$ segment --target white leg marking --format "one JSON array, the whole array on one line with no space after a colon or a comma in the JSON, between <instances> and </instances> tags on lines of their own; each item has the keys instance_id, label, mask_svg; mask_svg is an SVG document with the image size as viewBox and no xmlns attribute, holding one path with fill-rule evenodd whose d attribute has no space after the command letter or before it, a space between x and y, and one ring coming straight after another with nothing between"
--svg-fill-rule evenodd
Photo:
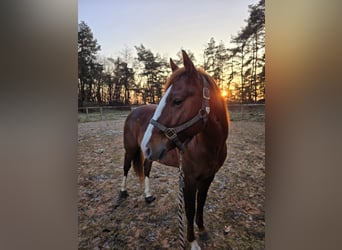
<instances>
[{"instance_id":1,"label":"white leg marking","mask_svg":"<svg viewBox=\"0 0 342 250\"><path fill-rule=\"evenodd\" d=\"M148 177L145 177L145 196L146 198L152 196L151 192L150 191L150 182Z\"/></svg>"},{"instance_id":2,"label":"white leg marking","mask_svg":"<svg viewBox=\"0 0 342 250\"><path fill-rule=\"evenodd\" d=\"M201 249L196 240L195 240L190 243L191 245L191 250L201 250Z\"/></svg>"},{"instance_id":3,"label":"white leg marking","mask_svg":"<svg viewBox=\"0 0 342 250\"><path fill-rule=\"evenodd\" d=\"M153 117L151 118L157 121L160 116L166 104L166 100L171 90L172 86L171 84L163 96L155 111ZM152 135L152 131L154 127L153 125L149 124L144 134L144 136L141 143L141 148L146 158L147 143L148 144L150 140Z\"/></svg>"},{"instance_id":4,"label":"white leg marking","mask_svg":"<svg viewBox=\"0 0 342 250\"><path fill-rule=\"evenodd\" d=\"M127 177L125 176L124 175L121 186L121 191L126 191L126 187Z\"/></svg>"}]
</instances>

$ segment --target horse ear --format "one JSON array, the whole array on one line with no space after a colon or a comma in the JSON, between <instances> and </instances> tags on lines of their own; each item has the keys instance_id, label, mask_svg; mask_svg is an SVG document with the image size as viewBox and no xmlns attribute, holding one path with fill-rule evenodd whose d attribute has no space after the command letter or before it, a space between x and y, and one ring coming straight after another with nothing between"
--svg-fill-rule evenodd
<instances>
[{"instance_id":1,"label":"horse ear","mask_svg":"<svg viewBox=\"0 0 342 250\"><path fill-rule=\"evenodd\" d=\"M172 71L173 72L178 69L178 66L174 63L172 59L170 57L170 64Z\"/></svg>"},{"instance_id":2,"label":"horse ear","mask_svg":"<svg viewBox=\"0 0 342 250\"><path fill-rule=\"evenodd\" d=\"M192 73L192 72L196 72L196 69L193 63L187 54L184 50L182 50L183 62L185 68L187 72Z\"/></svg>"}]
</instances>

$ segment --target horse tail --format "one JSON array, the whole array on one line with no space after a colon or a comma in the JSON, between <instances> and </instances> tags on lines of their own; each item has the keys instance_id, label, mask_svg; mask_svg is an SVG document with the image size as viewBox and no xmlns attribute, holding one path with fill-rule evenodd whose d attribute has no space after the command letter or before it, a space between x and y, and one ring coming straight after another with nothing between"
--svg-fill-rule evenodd
<instances>
[{"instance_id":1,"label":"horse tail","mask_svg":"<svg viewBox=\"0 0 342 250\"><path fill-rule=\"evenodd\" d=\"M143 164L144 162L144 158L142 154L142 152L139 147L139 149L135 154L134 158L133 159L133 167L136 174L140 179L141 182L143 182L144 172L144 168Z\"/></svg>"}]
</instances>

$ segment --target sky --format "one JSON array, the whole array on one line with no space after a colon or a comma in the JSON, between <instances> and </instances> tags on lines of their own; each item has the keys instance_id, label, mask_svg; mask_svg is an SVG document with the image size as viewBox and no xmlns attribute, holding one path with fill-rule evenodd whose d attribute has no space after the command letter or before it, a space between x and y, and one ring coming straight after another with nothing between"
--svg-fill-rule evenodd
<instances>
[{"instance_id":1,"label":"sky","mask_svg":"<svg viewBox=\"0 0 342 250\"><path fill-rule=\"evenodd\" d=\"M78 0L78 22L83 21L89 26L101 47L99 54L108 57L116 57L127 48L132 50L133 55L137 55L134 47L142 44L154 53L158 53L162 56L177 58L177 53L182 49L189 50L194 53L197 62L201 62L203 57L203 51L212 36L218 44L222 40L226 46L230 48L230 41L231 37L236 35L246 23L245 21L248 17L248 5L252 4L256 4L258 0L141 0Z\"/></svg>"}]
</instances>

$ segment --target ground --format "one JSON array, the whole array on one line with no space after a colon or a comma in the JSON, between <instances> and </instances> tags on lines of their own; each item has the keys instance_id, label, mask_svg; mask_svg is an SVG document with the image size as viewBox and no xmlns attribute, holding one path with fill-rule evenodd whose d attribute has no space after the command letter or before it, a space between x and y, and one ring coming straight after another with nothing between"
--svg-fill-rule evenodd
<instances>
[{"instance_id":1,"label":"ground","mask_svg":"<svg viewBox=\"0 0 342 250\"><path fill-rule=\"evenodd\" d=\"M135 175L133 169L129 172L127 185L129 197L117 207L117 199L123 175L123 128L124 120L127 114L123 112L112 119L92 122L79 123L78 138L78 175L79 197L78 209L79 231L79 249L178 249L177 195L178 185L178 169L153 162L151 173L151 190L156 197L154 202L148 205L144 201L144 186ZM206 204L204 210L204 222L210 237L207 241L199 240L199 245L204 249L265 249L265 241L265 125L263 118L245 120L237 119L232 119L228 144L228 157L216 176L210 187Z\"/></svg>"}]
</instances>

